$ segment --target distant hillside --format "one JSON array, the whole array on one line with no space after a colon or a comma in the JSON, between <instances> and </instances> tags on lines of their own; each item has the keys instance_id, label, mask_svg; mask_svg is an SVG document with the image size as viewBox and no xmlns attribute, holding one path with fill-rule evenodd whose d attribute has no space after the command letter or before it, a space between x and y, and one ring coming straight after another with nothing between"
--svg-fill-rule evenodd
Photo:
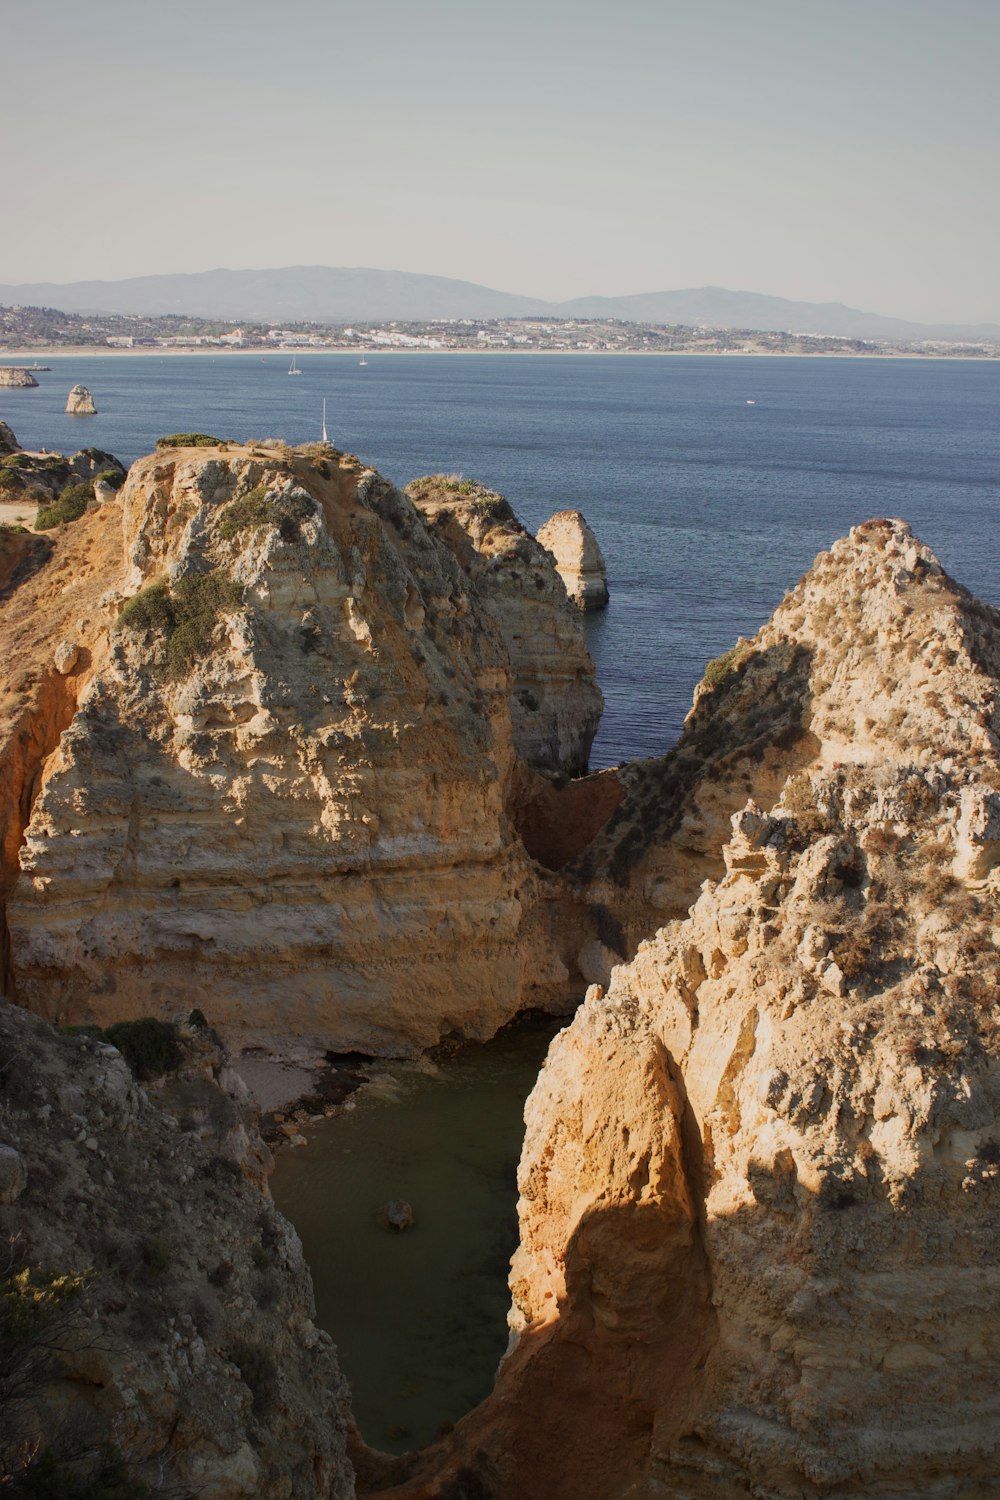
<instances>
[{"instance_id":1,"label":"distant hillside","mask_svg":"<svg viewBox=\"0 0 1000 1500\"><path fill-rule=\"evenodd\" d=\"M611 298L594 296L556 304L511 294L461 280L394 271L302 266L265 270L216 270L200 273L61 284L0 285L0 303L55 307L68 312L150 315L181 314L214 319L332 323L359 320L543 317L614 318L639 322L763 330L883 340L947 340L1000 342L1000 324L932 325L866 313L838 303L817 304L715 287L656 292Z\"/></svg>"},{"instance_id":2,"label":"distant hillside","mask_svg":"<svg viewBox=\"0 0 1000 1500\"><path fill-rule=\"evenodd\" d=\"M810 303L717 287L707 287L609 298L589 297L561 304L561 316L613 317L636 321L730 328L741 328L866 339L1000 341L1000 324L960 325L931 325L864 312L839 303Z\"/></svg>"},{"instance_id":3,"label":"distant hillside","mask_svg":"<svg viewBox=\"0 0 1000 1500\"><path fill-rule=\"evenodd\" d=\"M520 317L553 312L548 304L459 280L376 269L301 266L267 270L215 270L194 274L139 277L114 282L98 281L66 284L0 285L0 302L52 306L68 312L152 315L177 314L232 320L341 322L358 318L377 320L403 319Z\"/></svg>"}]
</instances>

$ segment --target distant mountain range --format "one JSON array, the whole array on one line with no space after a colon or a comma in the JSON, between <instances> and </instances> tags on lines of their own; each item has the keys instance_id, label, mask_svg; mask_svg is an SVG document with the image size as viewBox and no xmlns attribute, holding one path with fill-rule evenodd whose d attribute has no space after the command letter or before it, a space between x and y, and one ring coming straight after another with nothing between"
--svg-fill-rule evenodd
<instances>
[{"instance_id":1,"label":"distant mountain range","mask_svg":"<svg viewBox=\"0 0 1000 1500\"><path fill-rule=\"evenodd\" d=\"M839 303L799 302L761 294L710 287L610 297L593 296L554 303L502 292L469 282L441 277L375 269L302 266L267 270L214 270L200 273L138 277L115 281L0 285L0 304L53 307L65 312L157 315L172 313L227 321L340 323L361 320L481 319L531 317L620 319L637 322L749 329L891 341L1000 341L1000 324L925 324L862 312Z\"/></svg>"}]
</instances>

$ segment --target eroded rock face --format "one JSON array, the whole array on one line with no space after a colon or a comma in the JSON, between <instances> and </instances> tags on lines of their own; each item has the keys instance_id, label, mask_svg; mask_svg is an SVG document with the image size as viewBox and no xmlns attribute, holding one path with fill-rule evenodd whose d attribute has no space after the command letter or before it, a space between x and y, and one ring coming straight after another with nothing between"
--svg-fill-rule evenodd
<instances>
[{"instance_id":1,"label":"eroded rock face","mask_svg":"<svg viewBox=\"0 0 1000 1500\"><path fill-rule=\"evenodd\" d=\"M988 1494L998 1469L1000 1250L995 1231L1000 1185L1000 1040L995 912L1000 885L996 815L1000 616L960 591L900 522L862 526L824 555L760 634L704 686L694 715L718 737L733 720L727 771L738 774L742 801L718 847L718 868L684 918L667 922L600 986L555 1041L526 1111L527 1134L519 1173L521 1240L511 1274L517 1347L502 1368L496 1392L422 1472L438 1471L438 1485L400 1493L444 1493L464 1464L482 1473L501 1497L741 1496ZM762 744L748 756L744 717L783 661L809 755L774 789L781 762ZM670 808L650 844L673 837L679 823Z\"/></svg>"},{"instance_id":2,"label":"eroded rock face","mask_svg":"<svg viewBox=\"0 0 1000 1500\"><path fill-rule=\"evenodd\" d=\"M0 366L0 388L33 388L38 386L38 382L28 369L8 366Z\"/></svg>"},{"instance_id":3,"label":"eroded rock face","mask_svg":"<svg viewBox=\"0 0 1000 1500\"><path fill-rule=\"evenodd\" d=\"M84 415L97 414L97 409L90 389L79 383L70 390L65 409L67 414Z\"/></svg>"},{"instance_id":4,"label":"eroded rock face","mask_svg":"<svg viewBox=\"0 0 1000 1500\"><path fill-rule=\"evenodd\" d=\"M557 570L574 605L583 612L597 611L606 607L609 601L606 564L595 534L579 511L566 510L554 514L536 534L537 542L554 555Z\"/></svg>"},{"instance_id":5,"label":"eroded rock face","mask_svg":"<svg viewBox=\"0 0 1000 1500\"><path fill-rule=\"evenodd\" d=\"M7 428L7 433L13 445L6 456L17 455L17 464L1 468L0 499L17 501L40 502L56 499L69 484L93 483L98 475L109 474L114 476L116 487L125 477L125 468L113 455L93 447L82 449L70 456L54 453L30 452L19 449L12 432ZM0 455L4 455L4 445L0 440Z\"/></svg>"},{"instance_id":6,"label":"eroded rock face","mask_svg":"<svg viewBox=\"0 0 1000 1500\"><path fill-rule=\"evenodd\" d=\"M6 422L0 421L0 456L7 456L19 452L19 445L14 433Z\"/></svg>"},{"instance_id":7,"label":"eroded rock face","mask_svg":"<svg viewBox=\"0 0 1000 1500\"><path fill-rule=\"evenodd\" d=\"M578 776L586 772L590 747L599 723L603 700L578 618L569 603L550 554L527 533L502 495L453 476L437 475L414 481L406 490L437 536L449 546L467 574L475 592L498 623L509 654L513 677L512 706L515 748L531 768L553 777Z\"/></svg>"},{"instance_id":8,"label":"eroded rock face","mask_svg":"<svg viewBox=\"0 0 1000 1500\"><path fill-rule=\"evenodd\" d=\"M171 450L135 465L120 501L127 564L118 599L140 592L110 637L105 664L81 691L78 708L50 760L29 822L8 912L17 995L28 1005L60 1021L171 1013L179 995L202 1007L234 1042L280 1041L293 1050L415 1051L454 1029L485 1038L521 1007L528 974L534 1002L566 986L567 971L521 931L537 878L503 811L513 765L507 656L497 628L450 551L432 536L409 501L357 462L264 449ZM117 511L107 504L89 522L113 524Z\"/></svg>"},{"instance_id":9,"label":"eroded rock face","mask_svg":"<svg viewBox=\"0 0 1000 1500\"><path fill-rule=\"evenodd\" d=\"M350 1402L329 1336L315 1328L312 1290L298 1238L259 1185L265 1149L244 1104L227 1089L224 1059L214 1046L188 1031L184 1067L160 1085L139 1086L118 1050L90 1037L59 1037L38 1017L0 1003L0 1052L4 1082L0 1106L0 1231L3 1237L5 1308L17 1295L14 1277L23 1270L37 1288L67 1277L74 1291L50 1323L13 1393L6 1385L0 1461L5 1479L17 1471L39 1437L60 1456L82 1435L86 1451L108 1442L122 1456L130 1474L156 1491L197 1494L205 1500L352 1500L354 1471L344 1454Z\"/></svg>"}]
</instances>

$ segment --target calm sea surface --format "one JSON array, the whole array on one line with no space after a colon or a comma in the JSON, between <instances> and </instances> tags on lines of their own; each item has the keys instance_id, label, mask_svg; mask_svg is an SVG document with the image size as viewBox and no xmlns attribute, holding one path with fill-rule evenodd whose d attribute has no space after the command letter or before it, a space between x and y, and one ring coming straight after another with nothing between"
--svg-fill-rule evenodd
<instances>
[{"instance_id":1,"label":"calm sea surface","mask_svg":"<svg viewBox=\"0 0 1000 1500\"><path fill-rule=\"evenodd\" d=\"M34 391L0 391L0 412L24 446L65 450L96 444L129 461L149 451L159 434L196 429L233 438L277 436L294 443L318 438L324 395L331 438L400 484L431 471L461 472L503 492L533 531L557 508L580 508L598 533L609 567L612 607L587 625L608 707L591 763L596 767L663 751L676 737L705 662L757 628L818 553L852 525L875 514L905 517L957 578L993 604L1000 599L1000 362L727 357L373 355L363 369L352 355L302 355L300 377L287 376L287 355L59 357ZM66 392L78 380L92 388L101 415L88 420L63 415Z\"/></svg>"}]
</instances>

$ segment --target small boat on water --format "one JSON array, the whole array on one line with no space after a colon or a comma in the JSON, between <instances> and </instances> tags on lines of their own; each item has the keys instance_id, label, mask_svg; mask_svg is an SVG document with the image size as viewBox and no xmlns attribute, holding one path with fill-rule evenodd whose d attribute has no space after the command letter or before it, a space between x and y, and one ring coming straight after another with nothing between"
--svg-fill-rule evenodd
<instances>
[{"instance_id":1,"label":"small boat on water","mask_svg":"<svg viewBox=\"0 0 1000 1500\"><path fill-rule=\"evenodd\" d=\"M756 399L748 398L744 404L751 405L751 406L756 405Z\"/></svg>"},{"instance_id":2,"label":"small boat on water","mask_svg":"<svg viewBox=\"0 0 1000 1500\"><path fill-rule=\"evenodd\" d=\"M327 403L326 397L323 401L322 425L321 432L321 441L325 444L329 443L326 421Z\"/></svg>"},{"instance_id":3,"label":"small boat on water","mask_svg":"<svg viewBox=\"0 0 1000 1500\"><path fill-rule=\"evenodd\" d=\"M358 364L362 367L366 366L368 362L365 354L363 352L360 360Z\"/></svg>"},{"instance_id":4,"label":"small boat on water","mask_svg":"<svg viewBox=\"0 0 1000 1500\"><path fill-rule=\"evenodd\" d=\"M287 373L290 375L299 375L303 372L297 367L296 357L293 353L293 355L290 367Z\"/></svg>"}]
</instances>

